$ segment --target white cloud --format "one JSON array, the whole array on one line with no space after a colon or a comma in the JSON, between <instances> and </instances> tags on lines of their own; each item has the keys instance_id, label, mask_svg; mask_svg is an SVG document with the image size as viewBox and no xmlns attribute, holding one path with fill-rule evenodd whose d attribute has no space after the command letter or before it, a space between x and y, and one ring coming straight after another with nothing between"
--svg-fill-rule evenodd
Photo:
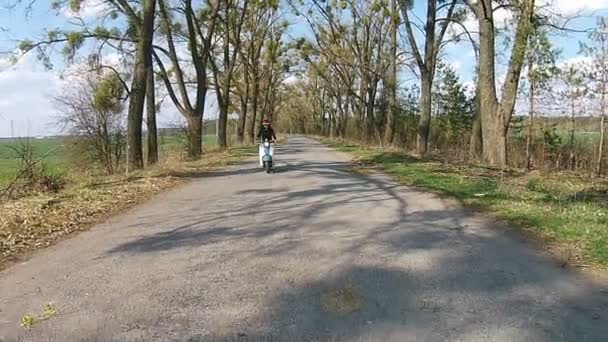
<instances>
[{"instance_id":1,"label":"white cloud","mask_svg":"<svg viewBox=\"0 0 608 342\"><path fill-rule=\"evenodd\" d=\"M469 12L466 18L462 23L462 25L456 24L450 25L449 35L454 36L461 36L462 39L468 40L468 37L464 35L466 29L477 42L478 40L478 32L479 32L477 19L474 14ZM497 28L503 28L507 25L507 21L512 18L512 12L504 8L500 8L494 12L494 16L495 24Z\"/></svg>"},{"instance_id":2,"label":"white cloud","mask_svg":"<svg viewBox=\"0 0 608 342\"><path fill-rule=\"evenodd\" d=\"M608 9L608 0L541 0L536 3L542 9L547 10L552 13L556 13L564 15L587 14L597 10ZM513 13L509 10L504 8L500 8L494 12L494 17L497 27L501 28L504 27L507 20L512 18ZM473 14L469 13L467 17L462 24L477 40L478 25L477 20ZM463 28L459 25L453 24L450 29L451 33L458 35L464 33Z\"/></svg>"},{"instance_id":3,"label":"white cloud","mask_svg":"<svg viewBox=\"0 0 608 342\"><path fill-rule=\"evenodd\" d=\"M588 12L596 10L604 9L608 9L608 0L543 0L539 2L542 5L551 5L554 9L560 13L567 14L572 14L580 12Z\"/></svg>"},{"instance_id":4,"label":"white cloud","mask_svg":"<svg viewBox=\"0 0 608 342\"><path fill-rule=\"evenodd\" d=\"M6 137L11 136L11 120L14 125L15 135L19 136L34 135L52 135L61 133L59 128L56 124L57 110L53 103L53 98L62 92L63 86L76 84L89 69L84 62L71 64L65 70L46 70L36 58L35 54L27 54L21 58L14 64L8 58L0 58L0 102L0 137ZM118 66L120 62L120 55L110 53L104 56L104 64Z\"/></svg>"},{"instance_id":5,"label":"white cloud","mask_svg":"<svg viewBox=\"0 0 608 342\"><path fill-rule=\"evenodd\" d=\"M55 72L45 70L37 62L34 56L26 55L15 64L7 67L0 71L0 91L3 99L0 103L0 136L6 137L11 135L11 122L13 122L16 135L42 135L59 133L53 118L56 113L51 100L61 86L61 81ZM8 65L5 59L1 64Z\"/></svg>"},{"instance_id":6,"label":"white cloud","mask_svg":"<svg viewBox=\"0 0 608 342\"><path fill-rule=\"evenodd\" d=\"M582 56L577 56L563 60L556 64L559 68L571 66L585 65L589 65L592 61L590 57Z\"/></svg>"}]
</instances>

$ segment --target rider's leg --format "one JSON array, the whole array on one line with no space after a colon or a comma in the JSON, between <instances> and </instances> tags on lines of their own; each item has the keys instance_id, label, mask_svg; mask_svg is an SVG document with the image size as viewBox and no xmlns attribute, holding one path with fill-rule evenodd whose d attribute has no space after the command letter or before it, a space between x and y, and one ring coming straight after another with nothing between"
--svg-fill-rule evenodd
<instances>
[{"instance_id":1,"label":"rider's leg","mask_svg":"<svg viewBox=\"0 0 608 342\"><path fill-rule=\"evenodd\" d=\"M263 167L263 160L264 150L262 145L259 145L259 161L260 167Z\"/></svg>"}]
</instances>

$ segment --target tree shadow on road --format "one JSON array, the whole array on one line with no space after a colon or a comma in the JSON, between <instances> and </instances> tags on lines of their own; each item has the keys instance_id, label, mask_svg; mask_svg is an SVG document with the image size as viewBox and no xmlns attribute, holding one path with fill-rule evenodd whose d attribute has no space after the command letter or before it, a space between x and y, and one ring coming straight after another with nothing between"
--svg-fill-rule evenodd
<instances>
[{"instance_id":1,"label":"tree shadow on road","mask_svg":"<svg viewBox=\"0 0 608 342\"><path fill-rule=\"evenodd\" d=\"M277 264L304 255L327 269L307 273L307 265L302 263L300 272L306 275L282 286L265 299L265 306L256 313L222 325L197 320L196 313L201 302L194 292L180 293L180 302L186 312L195 312L187 322L188 329L173 336L182 341L443 341L447 340L562 341L600 341L608 335L608 289L586 280L571 270L561 268L526 244L490 227L477 227L477 214L454 207L413 210L406 200L415 190L404 189L379 175L352 174L350 163L332 162L294 162L285 177L292 177L294 182L312 173L323 180L308 188L292 191L284 185L266 188L239 190L209 206L203 213L187 207L172 214L147 217L131 228L135 230L158 226L163 228L148 232L108 251L106 257L118 254L150 254L193 247L202 253L218 246L231 246L231 253L198 262L193 268L196 273L237 258L251 273L269 272L253 262L262 258L272 258ZM350 230L352 210L367 210L362 226ZM374 218L374 209L381 207L390 208L388 217ZM235 297L234 302L225 302L226 310L238 310L239 304ZM323 249L325 241L332 239L331 250ZM244 274L234 282L251 282ZM179 220L179 225L165 225L173 220Z\"/></svg>"}]
</instances>

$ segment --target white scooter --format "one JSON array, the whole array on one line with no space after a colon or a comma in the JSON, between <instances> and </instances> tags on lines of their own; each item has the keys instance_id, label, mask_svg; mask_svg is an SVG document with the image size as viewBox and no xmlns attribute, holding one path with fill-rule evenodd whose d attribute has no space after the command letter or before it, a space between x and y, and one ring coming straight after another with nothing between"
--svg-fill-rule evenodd
<instances>
[{"instance_id":1,"label":"white scooter","mask_svg":"<svg viewBox=\"0 0 608 342\"><path fill-rule=\"evenodd\" d=\"M273 166L273 162L274 146L273 141L266 139L260 143L259 150L259 154L260 166L264 168L267 173L270 173Z\"/></svg>"}]
</instances>

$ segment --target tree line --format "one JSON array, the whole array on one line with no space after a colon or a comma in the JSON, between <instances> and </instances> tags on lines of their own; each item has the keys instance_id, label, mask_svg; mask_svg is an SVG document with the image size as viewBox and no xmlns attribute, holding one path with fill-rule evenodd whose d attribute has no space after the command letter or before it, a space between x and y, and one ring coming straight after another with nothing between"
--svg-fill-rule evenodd
<instances>
[{"instance_id":1,"label":"tree line","mask_svg":"<svg viewBox=\"0 0 608 342\"><path fill-rule=\"evenodd\" d=\"M608 59L605 23L601 18L581 47L580 54L587 57L585 67L559 65L560 51L553 46L548 36L556 32L567 32L568 19L556 13L552 2L529 0L286 0L208 0L197 2L190 0L105 0L107 12L93 24L81 20L77 30L49 30L43 39L21 42L21 52L35 52L44 63L51 65L53 47L61 43L67 62L79 54L87 54L92 69L105 71L98 87L107 96L118 96L127 106L126 156L130 171L144 167L143 150L148 152L147 164L158 161L156 114L165 97L184 118L188 140L187 152L190 159L202 156L202 125L211 92L216 97L218 110L218 142L221 148L228 147L227 122L231 113L238 114L236 134L238 142L251 141L262 117L277 118L282 128L294 132L324 134L334 137L354 137L368 143L409 148L424 156L443 146L466 155L466 159L501 168L515 165L532 170L541 144L543 155L562 139L543 126L539 145L537 126L546 122L541 116L550 114L569 115L572 120L587 113L600 113L600 135L587 163L599 175L604 173L606 97ZM465 45L471 53L463 62L475 64L474 86L464 87L445 55L449 44ZM561 151L551 154L557 165L575 167L582 158L574 147L577 139L573 122L570 131L568 153ZM85 0L59 0L52 5L77 12L88 5ZM104 64L104 53L117 53L123 62L122 68ZM309 34L287 35L290 21L306 29ZM94 109L107 111L115 108L114 101L98 101ZM528 102L527 119L514 115L518 106ZM508 11L507 26L497 20L496 11ZM147 124L147 149L142 147L142 124ZM499 73L498 56L506 56L504 71ZM476 22L476 33L467 29L466 20ZM414 5L425 9L426 16L419 17ZM107 91L107 83L124 90ZM523 151L515 152L521 142ZM110 108L98 107L106 102Z\"/></svg>"},{"instance_id":2,"label":"tree line","mask_svg":"<svg viewBox=\"0 0 608 342\"><path fill-rule=\"evenodd\" d=\"M49 68L53 65L55 46L63 45L62 54L67 63L86 58L85 74L91 74L84 83L79 81L77 95L72 90L57 96L61 112L71 114L60 119L75 135L104 135L109 142L108 113L121 111L114 105L117 99L126 106L126 157L128 171L144 168L144 151L147 151L147 165L158 162L158 143L156 118L160 105L167 99L185 120L187 140L187 151L189 158L196 159L202 156L203 119L209 110L209 94L213 93L217 103L219 148L225 149L228 145L227 124L230 113L238 113L238 142L253 141L255 131L264 116L273 116L280 104L280 88L287 71L285 34L288 27L278 0L209 0L194 2L190 0L144 0L140 1L104 0L104 13L93 21L77 18L70 29L49 29L43 37L22 41L19 47L21 56L27 53L35 53ZM95 4L78 0L58 0L52 4L53 8L78 13ZM119 55L120 65L109 63L105 58L108 54ZM143 126L145 122L148 146L143 146ZM102 101L82 101L87 92L92 99L106 98ZM108 90L107 85L121 89ZM113 170L113 166L107 165L108 170Z\"/></svg>"},{"instance_id":3,"label":"tree line","mask_svg":"<svg viewBox=\"0 0 608 342\"><path fill-rule=\"evenodd\" d=\"M295 131L310 131L338 137L354 137L364 142L387 146L405 146L424 156L444 146L465 155L465 159L500 168L516 166L531 170L537 154L536 147L552 145L550 129L542 132L540 145L535 137L535 116L564 116L568 105L564 100L568 98L567 66L560 64L560 50L554 47L549 36L553 34L567 34L577 31L567 26L570 18L557 14L553 3L530 0L427 0L327 1L290 1L293 10L308 25L312 38L298 40L301 62L301 77L297 84L288 85L290 94L283 123L286 128ZM574 66L585 86L589 102L601 104L577 115L599 114L601 118L600 136L590 156L579 156L579 160L587 157L598 175L603 173L605 149L605 98L608 61L602 53L607 48L604 19L600 19L596 27L587 29L588 37L581 45L580 55L587 57L587 66ZM451 43L466 47L471 53L460 62L475 64L474 86L465 87L445 56ZM510 14L505 25L496 18L497 11L506 11ZM476 32L469 31L465 25L468 19L476 22ZM574 161L576 152L573 141L568 148ZM519 149L521 137L526 141L527 149ZM420 6L426 7L426 17L420 17ZM551 102L552 108L540 106L540 101ZM530 115L523 119L515 113ZM520 108L528 102L528 111ZM576 139L573 130L570 139Z\"/></svg>"}]
</instances>

